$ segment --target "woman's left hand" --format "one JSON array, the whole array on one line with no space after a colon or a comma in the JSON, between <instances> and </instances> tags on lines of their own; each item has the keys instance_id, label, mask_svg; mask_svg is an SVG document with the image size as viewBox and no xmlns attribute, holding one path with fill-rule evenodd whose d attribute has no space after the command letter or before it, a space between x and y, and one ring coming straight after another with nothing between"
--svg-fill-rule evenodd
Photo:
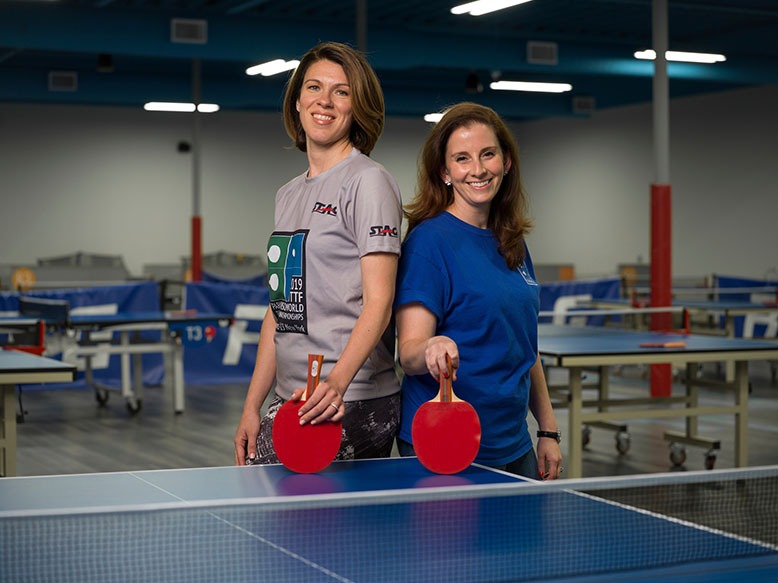
<instances>
[{"instance_id":1,"label":"woman's left hand","mask_svg":"<svg viewBox=\"0 0 778 583\"><path fill-rule=\"evenodd\" d=\"M538 458L538 465L540 473L540 479L545 480L555 480L561 477L563 471L561 447L554 439L543 438L538 440L537 452Z\"/></svg>"},{"instance_id":2,"label":"woman's left hand","mask_svg":"<svg viewBox=\"0 0 778 583\"><path fill-rule=\"evenodd\" d=\"M319 383L311 396L300 408L301 418L301 424L310 423L313 425L329 421L333 422L340 421L343 417L345 413L345 408L342 394L329 380L325 380ZM306 390L301 388L295 390L292 396L292 400L299 400Z\"/></svg>"}]
</instances>

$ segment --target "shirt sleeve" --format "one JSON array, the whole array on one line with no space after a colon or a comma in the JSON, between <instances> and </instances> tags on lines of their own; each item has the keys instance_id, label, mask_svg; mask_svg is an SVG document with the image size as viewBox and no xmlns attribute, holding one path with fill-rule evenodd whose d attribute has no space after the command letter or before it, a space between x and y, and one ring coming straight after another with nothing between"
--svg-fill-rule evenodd
<instances>
[{"instance_id":1,"label":"shirt sleeve","mask_svg":"<svg viewBox=\"0 0 778 583\"><path fill-rule=\"evenodd\" d=\"M401 234L402 206L399 188L392 176L382 168L377 166L361 171L352 184L353 210L354 232L360 257L374 252L387 252L399 255L401 248Z\"/></svg>"},{"instance_id":2,"label":"shirt sleeve","mask_svg":"<svg viewBox=\"0 0 778 583\"><path fill-rule=\"evenodd\" d=\"M432 242L425 243L423 236L411 236L403 246L403 250L398 269L397 285L395 295L395 308L411 303L420 303L433 313L439 322L443 319L450 296L450 284L449 279L443 269L444 264L440 259L435 257L437 250ZM422 235L415 231L412 235Z\"/></svg>"}]
</instances>

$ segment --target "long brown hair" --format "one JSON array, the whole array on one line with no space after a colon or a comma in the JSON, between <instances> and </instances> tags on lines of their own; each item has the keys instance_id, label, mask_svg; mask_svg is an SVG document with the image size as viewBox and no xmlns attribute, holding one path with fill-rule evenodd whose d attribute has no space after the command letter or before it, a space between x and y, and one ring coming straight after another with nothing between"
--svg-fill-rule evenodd
<instances>
[{"instance_id":1,"label":"long brown hair","mask_svg":"<svg viewBox=\"0 0 778 583\"><path fill-rule=\"evenodd\" d=\"M476 124L483 124L493 130L505 158L511 160L511 167L503 179L500 188L491 205L487 226L495 235L499 244L499 249L509 268L514 269L522 263L525 257L524 239L533 226L528 214L528 199L521 183L518 147L511 133L499 115L493 109L474 103L464 102L453 106L445 112L442 118L431 130L424 143L419 156L416 196L403 210L408 220L407 236L423 220L442 214L454 201L453 191L442 182L441 174L445 167L445 152L451 134L459 128Z\"/></svg>"},{"instance_id":2,"label":"long brown hair","mask_svg":"<svg viewBox=\"0 0 778 583\"><path fill-rule=\"evenodd\" d=\"M383 93L376 74L363 55L348 45L334 42L324 42L313 47L304 55L287 85L283 105L283 117L286 130L297 148L303 152L307 151L306 138L296 106L307 70L313 64L322 60L332 61L343 68L351 89L352 123L349 136L351 144L364 154L369 155L381 134L384 126L385 112Z\"/></svg>"}]
</instances>

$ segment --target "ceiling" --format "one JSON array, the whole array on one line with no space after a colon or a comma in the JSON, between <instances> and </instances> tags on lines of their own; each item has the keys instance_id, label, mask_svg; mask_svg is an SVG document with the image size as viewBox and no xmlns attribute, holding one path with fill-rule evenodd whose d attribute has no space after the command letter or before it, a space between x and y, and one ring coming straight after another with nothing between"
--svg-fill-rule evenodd
<instances>
[{"instance_id":1,"label":"ceiling","mask_svg":"<svg viewBox=\"0 0 778 583\"><path fill-rule=\"evenodd\" d=\"M279 111L286 75L248 77L244 71L251 65L277 58L295 59L320 40L338 40L365 49L383 85L389 116L417 116L465 99L492 106L508 119L522 120L586 114L588 108L600 109L652 101L653 62L634 60L633 51L652 47L652 0L538 0L480 17L449 13L458 0L292 0L284 2L257 0L0 0L0 102L49 103L140 107L147 101L191 101L199 86L200 101L220 104L222 110ZM778 0L668 0L669 49L724 53L728 61L712 65L668 63L671 98L743 87L778 83ZM567 82L574 87L570 93L555 95L495 91L488 88L489 81L495 79ZM171 19L193 19L207 22L207 43L171 43ZM528 63L528 43L556 43L556 64ZM78 84L65 90L52 90L50 72L75 72ZM97 71L99 54L111 55L112 72ZM483 89L480 93L466 87L466 80L474 74Z\"/></svg>"}]
</instances>

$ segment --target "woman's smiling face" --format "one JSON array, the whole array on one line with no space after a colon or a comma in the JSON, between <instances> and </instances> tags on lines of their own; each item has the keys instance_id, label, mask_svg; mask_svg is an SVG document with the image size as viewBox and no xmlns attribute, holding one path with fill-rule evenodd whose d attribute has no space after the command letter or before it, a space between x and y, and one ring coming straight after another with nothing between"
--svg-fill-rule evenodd
<instances>
[{"instance_id":1,"label":"woman's smiling face","mask_svg":"<svg viewBox=\"0 0 778 583\"><path fill-rule=\"evenodd\" d=\"M443 180L451 183L454 195L453 208L463 212L468 216L473 212L488 218L490 206L498 192L505 173L510 169L511 161L505 157L494 132L490 127L481 123L473 123L459 128L452 133L447 142L443 175Z\"/></svg>"},{"instance_id":2,"label":"woman's smiling face","mask_svg":"<svg viewBox=\"0 0 778 583\"><path fill-rule=\"evenodd\" d=\"M297 102L297 107L302 125L309 146L327 147L349 140L352 121L351 91L348 78L340 65L328 60L321 60L311 65L306 72Z\"/></svg>"}]
</instances>

